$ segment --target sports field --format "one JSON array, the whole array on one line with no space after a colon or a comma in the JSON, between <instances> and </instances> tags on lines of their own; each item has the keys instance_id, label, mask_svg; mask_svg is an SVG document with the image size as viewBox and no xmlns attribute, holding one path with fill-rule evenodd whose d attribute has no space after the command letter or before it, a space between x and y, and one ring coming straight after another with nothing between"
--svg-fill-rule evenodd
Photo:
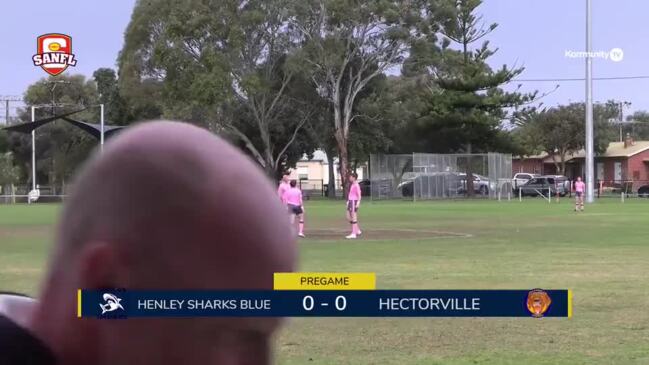
<instances>
[{"instance_id":1,"label":"sports field","mask_svg":"<svg viewBox=\"0 0 649 365\"><path fill-rule=\"evenodd\" d=\"M354 241L341 239L346 233L343 202L307 202L307 237L301 241L301 271L350 271L377 272L378 288L395 289L570 288L574 290L574 318L568 319L292 319L278 337L278 364L649 364L649 200L600 202L588 207L585 213L574 213L568 200L552 204L537 199L521 202L466 201L418 203L400 202L362 203L360 224L365 238ZM0 206L0 288L35 294L38 281L42 274L58 205Z\"/></svg>"}]
</instances>

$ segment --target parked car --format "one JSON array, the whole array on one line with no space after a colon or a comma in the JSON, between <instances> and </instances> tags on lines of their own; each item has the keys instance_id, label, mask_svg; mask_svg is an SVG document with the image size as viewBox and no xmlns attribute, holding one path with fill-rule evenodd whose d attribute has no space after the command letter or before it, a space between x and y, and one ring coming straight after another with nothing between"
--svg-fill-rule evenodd
<instances>
[{"instance_id":1,"label":"parked car","mask_svg":"<svg viewBox=\"0 0 649 365\"><path fill-rule=\"evenodd\" d=\"M519 187L523 185L533 178L539 177L542 175L529 173L519 172L521 173L516 173L513 177L512 181L513 189L517 189Z\"/></svg>"},{"instance_id":2,"label":"parked car","mask_svg":"<svg viewBox=\"0 0 649 365\"><path fill-rule=\"evenodd\" d=\"M545 195L549 191L552 196L558 194L561 196L567 195L570 191L570 182L566 176L556 175L547 175L533 178L523 185L516 189L523 196L532 195L530 196Z\"/></svg>"},{"instance_id":3,"label":"parked car","mask_svg":"<svg viewBox=\"0 0 649 365\"><path fill-rule=\"evenodd\" d=\"M641 186L638 190L638 196L641 197L649 198L649 185L643 185L645 186Z\"/></svg>"},{"instance_id":4,"label":"parked car","mask_svg":"<svg viewBox=\"0 0 649 365\"><path fill-rule=\"evenodd\" d=\"M438 196L453 197L466 194L467 187L466 178L466 173L448 172L439 172L437 173L430 173L417 176L413 179L402 182L398 187L404 197L413 197L415 185L421 196ZM478 174L473 174L473 189L476 194L484 195L488 195L490 190L495 190L495 183L490 182L489 179Z\"/></svg>"},{"instance_id":5,"label":"parked car","mask_svg":"<svg viewBox=\"0 0 649 365\"><path fill-rule=\"evenodd\" d=\"M383 179L374 181L368 180L364 180L358 181L361 189L361 195L366 197L372 196L372 193L376 194L380 197L387 197L391 196L392 192L392 179Z\"/></svg>"},{"instance_id":6,"label":"parked car","mask_svg":"<svg viewBox=\"0 0 649 365\"><path fill-rule=\"evenodd\" d=\"M483 195L488 195L490 190L495 190L495 185L490 182L488 178L478 174L472 174L473 180L473 186L474 192ZM458 194L465 194L467 189L466 173L458 173L459 178L460 186L458 190Z\"/></svg>"},{"instance_id":7,"label":"parked car","mask_svg":"<svg viewBox=\"0 0 649 365\"><path fill-rule=\"evenodd\" d=\"M361 196L371 196L371 184L370 180L360 180L359 183L361 190Z\"/></svg>"}]
</instances>

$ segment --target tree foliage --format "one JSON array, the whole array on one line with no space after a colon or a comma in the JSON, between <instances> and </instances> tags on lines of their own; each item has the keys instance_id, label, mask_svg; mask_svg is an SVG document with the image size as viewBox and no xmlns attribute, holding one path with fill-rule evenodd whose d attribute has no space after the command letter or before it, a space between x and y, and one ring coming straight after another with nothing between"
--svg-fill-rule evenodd
<instances>
[{"instance_id":1,"label":"tree foliage","mask_svg":"<svg viewBox=\"0 0 649 365\"><path fill-rule=\"evenodd\" d=\"M567 105L562 105L534 113L522 122L512 133L519 141L522 150L521 154L532 154L542 151L552 157L558 174L565 174L567 160L569 156L585 148L585 103L572 103ZM609 121L619 114L619 103L612 100L602 104L595 104L593 108L594 134L594 150L597 155L605 152L609 144L615 138L615 128Z\"/></svg>"},{"instance_id":2,"label":"tree foliage","mask_svg":"<svg viewBox=\"0 0 649 365\"><path fill-rule=\"evenodd\" d=\"M477 15L477 9L481 4L481 0L445 0L429 4L429 21L433 30L435 24L439 24L439 37L430 39L432 44L421 44L417 47L413 47L413 54L409 63L410 72L420 71L429 74L435 83L426 97L426 107L421 116L420 121L421 133L440 143L440 150L464 152L469 154L480 151L486 152L503 141L503 122L511 117L510 111L534 101L536 93L507 92L502 88L523 72L523 68L512 68L505 65L497 69L492 69L487 62L496 52L484 38L497 27L496 22L484 27L481 16ZM474 192L470 169L471 163L468 163L467 190L470 196Z\"/></svg>"},{"instance_id":3,"label":"tree foliage","mask_svg":"<svg viewBox=\"0 0 649 365\"><path fill-rule=\"evenodd\" d=\"M120 55L120 81L130 95L147 82L160 85L161 107L164 115L173 118L181 118L204 126L215 132L231 136L272 176L282 171L286 163L305 152L299 149L303 127L312 116L301 99L304 83L297 77L293 57L298 41L287 29L289 19L286 10L292 4L292 0L256 0L243 2L230 0L190 1L181 3L169 0L158 0L138 3L126 33L126 43Z\"/></svg>"},{"instance_id":4,"label":"tree foliage","mask_svg":"<svg viewBox=\"0 0 649 365\"><path fill-rule=\"evenodd\" d=\"M291 28L297 30L304 42L301 54L305 67L319 93L331 104L333 115L332 121L334 134L340 159L340 174L346 182L349 170L349 145L352 122L357 121L356 106L360 94L373 79L401 63L413 36L413 31L419 20L419 3L415 1L364 0L307 0L295 2L293 10L294 16Z\"/></svg>"}]
</instances>

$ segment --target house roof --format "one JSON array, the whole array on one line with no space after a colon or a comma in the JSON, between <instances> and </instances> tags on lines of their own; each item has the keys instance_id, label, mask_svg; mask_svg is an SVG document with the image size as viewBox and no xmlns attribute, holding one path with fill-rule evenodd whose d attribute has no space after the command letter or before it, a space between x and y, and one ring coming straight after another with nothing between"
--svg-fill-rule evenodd
<instances>
[{"instance_id":1,"label":"house roof","mask_svg":"<svg viewBox=\"0 0 649 365\"><path fill-rule=\"evenodd\" d=\"M544 152L539 154L533 155L528 155L524 156L524 159L528 160L531 159L543 159L549 156L548 155L548 154ZM512 158L515 160L517 160L521 158L515 157Z\"/></svg>"},{"instance_id":2,"label":"house roof","mask_svg":"<svg viewBox=\"0 0 649 365\"><path fill-rule=\"evenodd\" d=\"M613 158L625 157L627 158L642 152L649 150L649 141L635 141L631 146L624 148L624 142L611 142L608 147L604 154L598 156L596 157ZM585 151L583 149L573 154L566 156L566 161L574 159L581 159L585 158ZM552 162L552 158L553 157L549 156L544 159L544 162Z\"/></svg>"},{"instance_id":3,"label":"house roof","mask_svg":"<svg viewBox=\"0 0 649 365\"><path fill-rule=\"evenodd\" d=\"M596 156L598 157L611 158L630 157L642 152L649 150L649 141L634 141L632 145L628 147L624 148L624 142L611 142L604 154ZM525 159L542 159L544 163L552 163L553 161L552 157L546 153L532 156L526 156ZM585 150L582 150L566 156L566 161L569 161L573 159L581 159L585 158Z\"/></svg>"},{"instance_id":4,"label":"house roof","mask_svg":"<svg viewBox=\"0 0 649 365\"><path fill-rule=\"evenodd\" d=\"M323 162L321 163L326 164L328 163L328 159L326 153L323 151L318 149L313 152L313 158L309 159L307 155L305 153L302 157L300 161L305 162L305 161L318 162Z\"/></svg>"}]
</instances>

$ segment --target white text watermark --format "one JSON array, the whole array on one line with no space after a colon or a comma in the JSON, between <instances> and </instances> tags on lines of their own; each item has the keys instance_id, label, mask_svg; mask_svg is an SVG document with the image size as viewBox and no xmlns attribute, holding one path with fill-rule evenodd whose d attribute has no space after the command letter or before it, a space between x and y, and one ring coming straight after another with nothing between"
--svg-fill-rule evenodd
<instances>
[{"instance_id":1,"label":"white text watermark","mask_svg":"<svg viewBox=\"0 0 649 365\"><path fill-rule=\"evenodd\" d=\"M589 52L585 51L579 51L565 50L564 56L570 58L602 58L606 60L610 60L616 62L622 61L624 54L623 50L619 48L613 48L609 51L593 51Z\"/></svg>"}]
</instances>

